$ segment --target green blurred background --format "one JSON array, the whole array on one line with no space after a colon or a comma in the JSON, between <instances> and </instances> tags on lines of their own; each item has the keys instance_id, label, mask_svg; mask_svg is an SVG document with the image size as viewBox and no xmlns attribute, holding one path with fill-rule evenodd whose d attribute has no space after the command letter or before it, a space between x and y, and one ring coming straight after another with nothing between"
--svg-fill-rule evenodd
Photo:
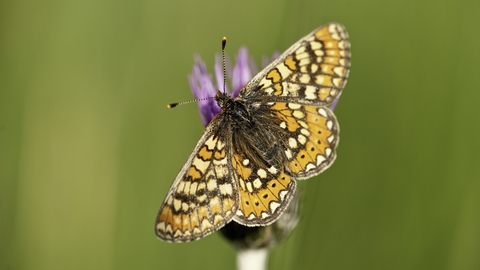
<instances>
[{"instance_id":1,"label":"green blurred background","mask_svg":"<svg viewBox=\"0 0 480 270\"><path fill-rule=\"evenodd\" d=\"M235 269L235 249L217 233L193 243L169 244L156 239L153 228L155 217L169 187L203 130L194 103L171 111L164 108L167 103L192 99L186 75L191 72L194 53L200 53L211 71L215 52L219 52L221 36L228 36L227 52L233 57L241 45L247 45L259 64L261 56L283 50L316 27L333 20L344 24L350 35L352 46L352 66L348 83L336 111L342 129L337 162L324 174L301 183L301 221L289 239L272 250L269 260L269 269L480 269L480 133L479 120L480 2L468 0L392 1L206 1L108 0L62 1L5 0L0 2L0 269Z\"/></svg>"}]
</instances>

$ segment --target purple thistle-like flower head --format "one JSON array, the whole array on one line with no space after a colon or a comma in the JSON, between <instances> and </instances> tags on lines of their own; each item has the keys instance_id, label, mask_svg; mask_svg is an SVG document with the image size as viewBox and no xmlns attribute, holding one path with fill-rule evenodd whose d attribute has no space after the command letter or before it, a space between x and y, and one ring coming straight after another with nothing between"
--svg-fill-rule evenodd
<instances>
[{"instance_id":1,"label":"purple thistle-like flower head","mask_svg":"<svg viewBox=\"0 0 480 270\"><path fill-rule=\"evenodd\" d=\"M221 112L221 108L217 105L216 101L211 97L214 97L216 93L216 89L213 82L212 75L208 73L206 67L205 63L201 60L200 56L196 55L195 58L195 63L193 67L192 73L188 76L192 92L196 98L201 100L198 103L200 116L205 126L211 121L215 115Z\"/></svg>"},{"instance_id":2,"label":"purple thistle-like flower head","mask_svg":"<svg viewBox=\"0 0 480 270\"><path fill-rule=\"evenodd\" d=\"M194 56L195 62L192 73L188 76L192 92L197 99L209 98L198 102L200 116L204 125L206 126L221 109L213 98L218 90L223 92L224 87L223 82L224 80L221 55L217 54L215 58L214 71L215 69L215 83L212 75L207 72L206 65L198 55ZM241 47L235 61L233 68L227 55L226 60L226 66L227 82L225 85L225 91L235 97L237 97L242 87L252 78L254 74L258 73L258 69L252 57L248 53L248 49L245 47Z\"/></svg>"}]
</instances>

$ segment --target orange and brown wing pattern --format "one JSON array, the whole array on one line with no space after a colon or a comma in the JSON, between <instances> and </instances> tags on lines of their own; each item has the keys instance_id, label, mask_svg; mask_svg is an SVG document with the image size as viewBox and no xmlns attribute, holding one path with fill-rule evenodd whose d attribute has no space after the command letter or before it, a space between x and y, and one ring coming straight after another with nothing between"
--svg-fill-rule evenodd
<instances>
[{"instance_id":1,"label":"orange and brown wing pattern","mask_svg":"<svg viewBox=\"0 0 480 270\"><path fill-rule=\"evenodd\" d=\"M159 212L156 222L156 234L160 239L171 242L184 242L194 240L205 236L217 230L233 219L238 207L238 194L236 176L231 169L228 144L225 136L218 136L214 134L207 129L171 187Z\"/></svg>"},{"instance_id":2,"label":"orange and brown wing pattern","mask_svg":"<svg viewBox=\"0 0 480 270\"><path fill-rule=\"evenodd\" d=\"M234 218L236 222L246 226L263 226L268 225L278 219L288 205L296 189L296 184L294 180L284 172L284 168L275 166L265 167L253 161L238 153L234 153L232 161L234 170L237 175L239 186L239 207Z\"/></svg>"},{"instance_id":3,"label":"orange and brown wing pattern","mask_svg":"<svg viewBox=\"0 0 480 270\"><path fill-rule=\"evenodd\" d=\"M304 179L319 174L329 167L335 159L335 151L339 138L339 127L336 119L334 115L328 108L324 107L283 102L275 102L269 107L277 117L281 119L280 127L285 130L288 137L284 143L287 162L286 166L291 174L296 179Z\"/></svg>"},{"instance_id":4,"label":"orange and brown wing pattern","mask_svg":"<svg viewBox=\"0 0 480 270\"><path fill-rule=\"evenodd\" d=\"M242 88L237 99L220 92L215 98L222 111L210 123L169 190L157 217L155 231L160 239L171 242L186 242L201 238L219 229L232 220L246 226L266 226L277 220L288 206L296 190L296 179L305 179L321 173L333 163L339 138L339 127L335 116L328 107L340 95L348 77L350 65L350 44L344 27L334 22L318 28L294 44L278 58L260 72Z\"/></svg>"},{"instance_id":5,"label":"orange and brown wing pattern","mask_svg":"<svg viewBox=\"0 0 480 270\"><path fill-rule=\"evenodd\" d=\"M295 101L306 104L327 105L331 104L335 98L339 96L347 80L350 64L350 45L347 32L341 24L331 23L318 28L293 45L276 60L264 69L247 84L240 94L243 97L263 98L266 96L277 97L272 100L284 100Z\"/></svg>"}]
</instances>

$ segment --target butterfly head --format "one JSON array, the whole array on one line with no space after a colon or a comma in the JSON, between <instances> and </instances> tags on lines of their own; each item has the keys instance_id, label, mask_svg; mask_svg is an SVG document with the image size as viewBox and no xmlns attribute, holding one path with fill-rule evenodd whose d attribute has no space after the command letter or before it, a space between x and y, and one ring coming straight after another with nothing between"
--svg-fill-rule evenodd
<instances>
[{"instance_id":1,"label":"butterfly head","mask_svg":"<svg viewBox=\"0 0 480 270\"><path fill-rule=\"evenodd\" d=\"M230 102L233 102L233 100L231 96L227 93L222 92L218 90L215 96L215 99L219 107L223 110L227 107Z\"/></svg>"}]
</instances>

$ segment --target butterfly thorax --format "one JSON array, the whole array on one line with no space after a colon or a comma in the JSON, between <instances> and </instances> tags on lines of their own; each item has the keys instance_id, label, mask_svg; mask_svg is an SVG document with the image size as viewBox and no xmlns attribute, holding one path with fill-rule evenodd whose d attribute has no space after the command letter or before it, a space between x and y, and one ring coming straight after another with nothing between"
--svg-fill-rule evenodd
<instances>
[{"instance_id":1,"label":"butterfly thorax","mask_svg":"<svg viewBox=\"0 0 480 270\"><path fill-rule=\"evenodd\" d=\"M284 148L279 142L278 138L282 138L285 131L279 127L279 121L270 114L268 107L260 105L257 103L247 102L241 98L233 98L228 94L217 92L215 98L218 104L222 109L223 124L226 124L231 133L232 144L234 153L242 153L243 158L251 160L257 164L262 164L269 167L273 165L279 168L285 159L283 151L279 151ZM265 121L274 124L267 127L264 123Z\"/></svg>"},{"instance_id":2,"label":"butterfly thorax","mask_svg":"<svg viewBox=\"0 0 480 270\"><path fill-rule=\"evenodd\" d=\"M251 115L247 107L245 102L241 99L237 98L233 98L229 95L225 93L218 91L215 97L216 102L222 109L223 113L232 125L231 128L234 129L239 126L245 128L249 128L252 123Z\"/></svg>"}]
</instances>

